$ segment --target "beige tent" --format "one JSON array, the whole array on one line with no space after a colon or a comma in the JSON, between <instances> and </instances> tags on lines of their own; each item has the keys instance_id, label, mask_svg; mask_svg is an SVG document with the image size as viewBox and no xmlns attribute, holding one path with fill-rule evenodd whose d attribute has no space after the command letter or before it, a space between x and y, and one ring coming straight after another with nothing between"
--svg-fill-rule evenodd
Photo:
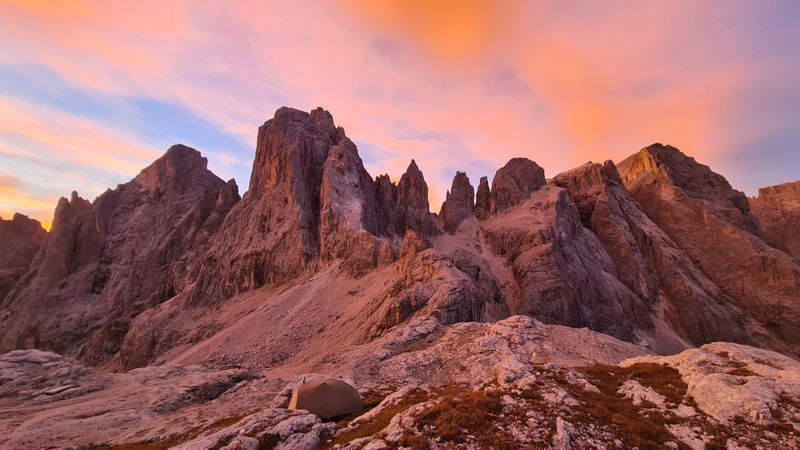
<instances>
[{"instance_id":1,"label":"beige tent","mask_svg":"<svg viewBox=\"0 0 800 450\"><path fill-rule=\"evenodd\" d=\"M323 419L328 419L360 411L362 407L361 399L357 390L343 381L332 379L323 379L304 383L295 389L289 404L289 409L300 409L307 410Z\"/></svg>"}]
</instances>

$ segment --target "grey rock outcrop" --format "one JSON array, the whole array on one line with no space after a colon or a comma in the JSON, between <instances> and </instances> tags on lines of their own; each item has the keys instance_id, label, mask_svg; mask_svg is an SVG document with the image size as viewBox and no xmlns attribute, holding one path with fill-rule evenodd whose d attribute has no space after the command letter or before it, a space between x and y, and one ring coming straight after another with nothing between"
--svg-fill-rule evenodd
<instances>
[{"instance_id":1,"label":"grey rock outcrop","mask_svg":"<svg viewBox=\"0 0 800 450\"><path fill-rule=\"evenodd\" d=\"M565 190L555 186L544 186L518 207L505 214L492 217L481 224L484 238L494 254L503 258L512 271L516 285L512 298L507 300L512 313L530 315L544 322L591 328L625 340L634 340L634 330L648 325L648 316L634 293L614 276L615 269L612 261L595 235L581 224L578 211Z\"/></svg>"},{"instance_id":2,"label":"grey rock outcrop","mask_svg":"<svg viewBox=\"0 0 800 450\"><path fill-rule=\"evenodd\" d=\"M637 306L640 315L655 317L669 324L679 337L695 344L701 344L718 340L749 342L747 335L739 324L743 319L740 313L730 305L730 301L703 272L641 209L638 204L623 186L618 172L613 162L607 161L603 164L589 163L554 177L553 184L566 188L579 209L582 223L596 235L615 265L614 275L628 287L639 299ZM680 350L682 345L675 337L654 335L651 344L657 350L668 353Z\"/></svg>"},{"instance_id":3,"label":"grey rock outcrop","mask_svg":"<svg viewBox=\"0 0 800 450\"><path fill-rule=\"evenodd\" d=\"M399 234L404 234L405 230L412 229L420 236L428 238L438 233L434 218L429 210L428 188L422 172L418 168L416 162L412 159L406 171L401 177L396 190L396 229Z\"/></svg>"},{"instance_id":4,"label":"grey rock outcrop","mask_svg":"<svg viewBox=\"0 0 800 450\"><path fill-rule=\"evenodd\" d=\"M342 127L336 128L330 113L320 108L308 113L289 108L281 108L259 130L250 188L241 201L231 210L217 235L213 238L191 297L194 304L216 303L241 292L289 281L318 270L326 263L341 259L345 271L357 275L396 258L396 248L406 229L413 229L424 237L437 233L433 217L428 210L427 187L422 174L413 162L396 187L387 177L371 178L364 168L355 146L345 135Z\"/></svg>"}]
</instances>

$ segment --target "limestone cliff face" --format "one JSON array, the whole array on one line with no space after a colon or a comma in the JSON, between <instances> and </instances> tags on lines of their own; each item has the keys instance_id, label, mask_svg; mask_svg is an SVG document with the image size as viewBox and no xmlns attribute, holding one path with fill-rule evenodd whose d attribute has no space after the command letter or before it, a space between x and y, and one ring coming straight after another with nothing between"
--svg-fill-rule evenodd
<instances>
[{"instance_id":1,"label":"limestone cliff face","mask_svg":"<svg viewBox=\"0 0 800 450\"><path fill-rule=\"evenodd\" d=\"M192 303L199 304L218 302L238 293L291 280L316 271L324 264L342 260L345 271L357 276L395 258L398 245L406 229L412 229L428 237L437 232L433 218L428 209L427 186L414 161L396 186L386 177L372 180L364 168L355 146L345 135L344 130L335 126L331 114L320 108L308 113L289 108L281 108L259 130L250 188L243 198L230 212L203 259L202 269L192 294Z\"/></svg>"},{"instance_id":2,"label":"limestone cliff face","mask_svg":"<svg viewBox=\"0 0 800 450\"><path fill-rule=\"evenodd\" d=\"M730 301L690 258L643 211L623 185L616 167L610 160L603 164L589 163L554 177L553 183L566 189L578 207L583 224L595 234L612 260L615 268L614 275L638 297L637 309L668 323L678 336L693 344L701 344L720 340L746 342L750 341L740 324L743 318L739 311L732 307ZM665 336L654 336L653 348L667 352L677 350L676 343Z\"/></svg>"},{"instance_id":3,"label":"limestone cliff face","mask_svg":"<svg viewBox=\"0 0 800 450\"><path fill-rule=\"evenodd\" d=\"M758 219L764 238L771 246L784 251L800 261L800 180L790 183L785 183L780 185L763 188L759 190L758 198L749 199L753 214Z\"/></svg>"},{"instance_id":4,"label":"limestone cliff face","mask_svg":"<svg viewBox=\"0 0 800 450\"><path fill-rule=\"evenodd\" d=\"M800 268L789 255L773 248L760 239L758 224L750 212L747 200L740 192L733 190L724 178L671 147L656 145L646 148L617 165L624 184L651 220L656 223L725 295L733 306L741 310L744 317L742 324L750 338L761 345L796 354L800 351Z\"/></svg>"},{"instance_id":5,"label":"limestone cliff face","mask_svg":"<svg viewBox=\"0 0 800 450\"><path fill-rule=\"evenodd\" d=\"M396 221L395 226L397 231L402 235L409 229L413 230L419 235L427 238L439 233L435 220L429 211L428 188L424 177L413 158L406 171L401 177L396 189L396 200L395 213Z\"/></svg>"},{"instance_id":6,"label":"limestone cliff face","mask_svg":"<svg viewBox=\"0 0 800 450\"><path fill-rule=\"evenodd\" d=\"M46 231L42 228L41 223L24 215L17 213L9 220L0 219L0 258L0 302L11 290L17 282L25 274L46 236Z\"/></svg>"},{"instance_id":7,"label":"limestone cliff face","mask_svg":"<svg viewBox=\"0 0 800 450\"><path fill-rule=\"evenodd\" d=\"M615 277L614 265L595 235L581 224L578 211L565 189L551 186L544 186L532 193L531 197L518 207L502 215L492 217L481 224L482 233L493 253L501 256L512 271L516 287L512 298L507 299L512 313L530 315L548 323L555 323L579 327L586 327L628 340L634 340L637 330L650 326L649 315L634 293Z\"/></svg>"},{"instance_id":8,"label":"limestone cliff face","mask_svg":"<svg viewBox=\"0 0 800 450\"><path fill-rule=\"evenodd\" d=\"M207 170L206 161L197 151L181 145L171 147L164 156L145 169L133 180L103 194L92 203L73 192L71 199L60 198L56 209L52 228L28 273L5 299L0 310L0 348L38 347L80 357L91 364L102 364L117 351L130 322L139 313L168 299L192 283L196 272L192 258L183 259L191 250L204 245L195 238L214 233L220 215L237 199L220 179Z\"/></svg>"}]
</instances>

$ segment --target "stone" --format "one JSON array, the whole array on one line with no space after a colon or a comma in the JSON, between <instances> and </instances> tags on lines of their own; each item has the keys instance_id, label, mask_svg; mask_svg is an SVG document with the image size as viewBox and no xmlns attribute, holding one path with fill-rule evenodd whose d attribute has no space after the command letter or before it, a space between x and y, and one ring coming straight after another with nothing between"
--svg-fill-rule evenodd
<instances>
[{"instance_id":1,"label":"stone","mask_svg":"<svg viewBox=\"0 0 800 450\"><path fill-rule=\"evenodd\" d=\"M423 174L418 167L416 162L412 159L406 171L401 177L397 187L396 204L397 230L403 232L408 229L412 229L423 238L428 238L438 233L435 221L429 210L428 187Z\"/></svg>"},{"instance_id":2,"label":"stone","mask_svg":"<svg viewBox=\"0 0 800 450\"><path fill-rule=\"evenodd\" d=\"M566 189L578 208L582 223L595 234L614 263L614 275L628 287L639 299L633 305L641 327L651 330L644 342L663 354L683 350L683 339L699 345L717 340L749 341L741 326L742 316L730 304L730 300L668 235L648 217L631 194L624 187L614 162L607 161L603 164L589 163L553 177L553 184ZM668 310L662 320L666 320L678 336L656 332L653 320L657 306Z\"/></svg>"}]
</instances>

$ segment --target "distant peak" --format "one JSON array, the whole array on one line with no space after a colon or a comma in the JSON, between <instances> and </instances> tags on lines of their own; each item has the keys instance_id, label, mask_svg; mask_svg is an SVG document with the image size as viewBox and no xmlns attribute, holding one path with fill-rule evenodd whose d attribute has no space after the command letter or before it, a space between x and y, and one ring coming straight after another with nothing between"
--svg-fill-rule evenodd
<instances>
[{"instance_id":1,"label":"distant peak","mask_svg":"<svg viewBox=\"0 0 800 450\"><path fill-rule=\"evenodd\" d=\"M320 106L308 112L293 108L284 106L277 109L272 119L278 122L299 122L307 124L313 124L323 129L327 130L336 131L336 126L332 114Z\"/></svg>"},{"instance_id":2,"label":"distant peak","mask_svg":"<svg viewBox=\"0 0 800 450\"><path fill-rule=\"evenodd\" d=\"M195 150L195 149L180 143L171 146L165 153L161 158L193 158L204 159L199 151Z\"/></svg>"},{"instance_id":3,"label":"distant peak","mask_svg":"<svg viewBox=\"0 0 800 450\"><path fill-rule=\"evenodd\" d=\"M164 154L144 169L134 178L134 182L148 191L171 190L181 186L187 186L197 182L204 183L208 182L223 185L223 181L219 179L207 169L208 160L199 151L182 144L174 144Z\"/></svg>"},{"instance_id":4,"label":"distant peak","mask_svg":"<svg viewBox=\"0 0 800 450\"><path fill-rule=\"evenodd\" d=\"M311 118L313 119L315 124L324 128L336 129L336 128L332 114L326 110L321 107L318 107L313 110L310 113Z\"/></svg>"}]
</instances>

